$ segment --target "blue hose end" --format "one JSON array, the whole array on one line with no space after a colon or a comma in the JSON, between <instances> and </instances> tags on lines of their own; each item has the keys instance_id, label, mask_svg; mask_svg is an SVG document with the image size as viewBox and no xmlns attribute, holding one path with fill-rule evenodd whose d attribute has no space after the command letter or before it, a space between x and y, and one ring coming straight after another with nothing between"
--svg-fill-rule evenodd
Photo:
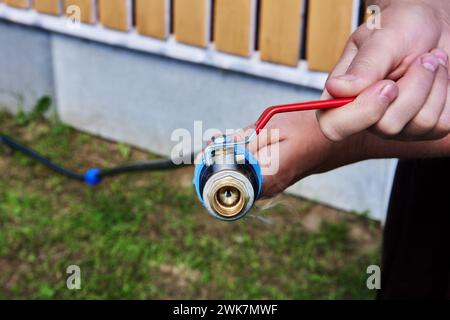
<instances>
[{"instance_id":1,"label":"blue hose end","mask_svg":"<svg viewBox=\"0 0 450 320\"><path fill-rule=\"evenodd\" d=\"M91 169L90 169L85 173L84 178L86 183L91 186L96 186L100 184L102 180L100 175L101 171L101 170L97 168L93 168Z\"/></svg>"}]
</instances>

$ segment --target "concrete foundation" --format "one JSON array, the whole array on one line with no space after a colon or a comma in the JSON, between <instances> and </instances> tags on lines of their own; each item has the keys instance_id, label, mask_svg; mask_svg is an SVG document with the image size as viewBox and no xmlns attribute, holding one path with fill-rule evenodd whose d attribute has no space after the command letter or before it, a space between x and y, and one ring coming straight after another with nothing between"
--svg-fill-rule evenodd
<instances>
[{"instance_id":1,"label":"concrete foundation","mask_svg":"<svg viewBox=\"0 0 450 320\"><path fill-rule=\"evenodd\" d=\"M51 40L51 35L44 31L7 22L0 21L0 106L6 108L11 111L16 111L22 109L26 111L31 109L37 100L43 96L49 96L54 97L53 66Z\"/></svg>"}]
</instances>

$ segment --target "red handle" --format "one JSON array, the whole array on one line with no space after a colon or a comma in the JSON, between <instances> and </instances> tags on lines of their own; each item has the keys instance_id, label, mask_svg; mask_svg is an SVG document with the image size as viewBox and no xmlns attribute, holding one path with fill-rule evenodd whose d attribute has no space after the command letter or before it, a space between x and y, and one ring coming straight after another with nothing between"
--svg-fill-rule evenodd
<instances>
[{"instance_id":1,"label":"red handle","mask_svg":"<svg viewBox=\"0 0 450 320\"><path fill-rule=\"evenodd\" d=\"M307 102L284 105L273 106L266 109L262 114L258 120L255 125L255 129L257 134L263 129L274 115L282 113L311 110L325 109L329 109L341 107L353 102L355 98L345 98L343 99L327 100Z\"/></svg>"}]
</instances>

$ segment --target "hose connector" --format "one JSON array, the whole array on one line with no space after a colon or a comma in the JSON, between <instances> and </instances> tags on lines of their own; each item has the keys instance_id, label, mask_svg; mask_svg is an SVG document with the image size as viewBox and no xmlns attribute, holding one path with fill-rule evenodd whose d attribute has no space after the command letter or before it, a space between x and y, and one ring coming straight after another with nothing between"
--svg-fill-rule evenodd
<instances>
[{"instance_id":1,"label":"hose connector","mask_svg":"<svg viewBox=\"0 0 450 320\"><path fill-rule=\"evenodd\" d=\"M195 171L194 184L199 198L209 213L215 218L224 221L234 221L242 218L246 216L260 195L263 181L261 173L261 169L257 161L249 152L246 148L241 145L230 143L227 137L223 137L215 139L213 149L210 155L210 159L203 159L202 163L198 164Z\"/></svg>"},{"instance_id":2,"label":"hose connector","mask_svg":"<svg viewBox=\"0 0 450 320\"><path fill-rule=\"evenodd\" d=\"M98 168L91 168L93 169L89 169L84 175L84 182L90 186L95 186L99 185L102 181L101 176L100 177L101 170Z\"/></svg>"}]
</instances>

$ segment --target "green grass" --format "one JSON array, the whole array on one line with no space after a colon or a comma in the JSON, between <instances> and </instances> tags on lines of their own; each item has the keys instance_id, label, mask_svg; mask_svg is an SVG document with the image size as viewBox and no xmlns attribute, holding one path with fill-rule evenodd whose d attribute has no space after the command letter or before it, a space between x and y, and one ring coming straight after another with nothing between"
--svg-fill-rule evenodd
<instances>
[{"instance_id":1,"label":"green grass","mask_svg":"<svg viewBox=\"0 0 450 320\"><path fill-rule=\"evenodd\" d=\"M363 217L338 212L339 219L328 219L321 212L335 211L310 202L284 196L277 199L275 206L262 212L255 210L254 215L262 215L273 223L267 224L253 218L233 223L223 223L210 218L199 204L189 183L192 177L192 169L183 169L177 172L136 174L108 180L99 188L90 188L56 175L19 154L12 154L0 147L0 298L117 299L200 299L205 298L230 299L372 299L375 293L366 288L366 266L379 263L378 241L380 232L377 224ZM152 156L123 144L111 143L72 129L57 122L47 122L35 116L32 121L19 121L6 114L0 114L0 130L28 144L54 159L78 170L94 166L106 167L126 161L147 159ZM82 289L73 291L66 289L66 268L70 265L79 265L82 273ZM315 230L307 229L303 223L306 216L316 214L322 219L321 227ZM353 236L355 228L363 231L364 239Z\"/></svg>"}]
</instances>

